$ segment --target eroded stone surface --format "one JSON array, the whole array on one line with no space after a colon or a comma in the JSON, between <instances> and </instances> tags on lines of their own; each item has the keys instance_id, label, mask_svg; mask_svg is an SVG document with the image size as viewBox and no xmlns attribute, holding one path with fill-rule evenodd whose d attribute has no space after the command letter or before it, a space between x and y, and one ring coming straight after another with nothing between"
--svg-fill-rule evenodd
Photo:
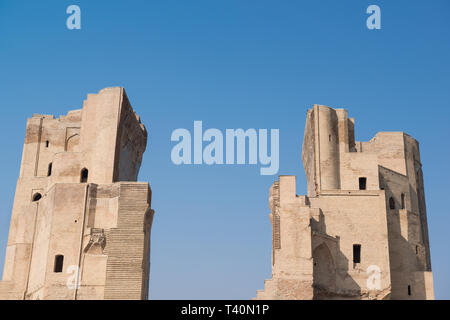
<instances>
[{"instance_id":1,"label":"eroded stone surface","mask_svg":"<svg viewBox=\"0 0 450 320\"><path fill-rule=\"evenodd\" d=\"M280 176L270 189L269 204L271 211L270 218L273 230L272 279L265 281L265 289L257 292L257 299L434 299L434 295L422 170L418 142L403 132L380 132L369 142L354 142L354 119L348 118L347 110L315 105L307 114L303 146L302 157L308 183L308 196L297 196L295 176ZM360 245L360 262L354 260L355 245Z\"/></svg>"}]
</instances>

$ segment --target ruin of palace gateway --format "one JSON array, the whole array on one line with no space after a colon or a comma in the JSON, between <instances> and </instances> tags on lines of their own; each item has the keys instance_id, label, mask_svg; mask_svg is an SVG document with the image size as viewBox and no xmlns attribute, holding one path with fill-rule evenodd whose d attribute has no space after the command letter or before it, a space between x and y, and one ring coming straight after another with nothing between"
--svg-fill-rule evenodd
<instances>
[{"instance_id":1,"label":"ruin of palace gateway","mask_svg":"<svg viewBox=\"0 0 450 320\"><path fill-rule=\"evenodd\" d=\"M67 115L56 118L49 115L36 115L28 119L19 178L17 184L4 266L3 279L0 283L0 299L146 299L148 294L150 233L154 211L150 208L151 192L148 183L136 182L147 139L147 132L139 117L134 113L123 88L116 87L103 89L97 94L89 94L81 110L69 111Z\"/></svg>"},{"instance_id":2,"label":"ruin of palace gateway","mask_svg":"<svg viewBox=\"0 0 450 320\"><path fill-rule=\"evenodd\" d=\"M346 110L316 105L308 111L303 144L302 157L307 179L307 196L296 196L296 176L280 176L270 189L269 204L271 211L270 218L272 225L272 279L265 281L265 289L257 292L257 299L434 299L423 179L418 142L404 132L380 132L369 142L354 142L354 120L348 117Z\"/></svg>"}]
</instances>

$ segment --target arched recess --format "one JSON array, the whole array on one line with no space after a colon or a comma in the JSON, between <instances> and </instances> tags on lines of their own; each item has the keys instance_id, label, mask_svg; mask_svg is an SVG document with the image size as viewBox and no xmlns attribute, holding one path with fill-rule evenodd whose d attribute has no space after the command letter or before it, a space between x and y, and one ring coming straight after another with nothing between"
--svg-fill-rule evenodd
<instances>
[{"instance_id":1,"label":"arched recess","mask_svg":"<svg viewBox=\"0 0 450 320\"><path fill-rule=\"evenodd\" d=\"M336 270L331 253L328 247L324 242L314 249L313 254L313 284L315 288L326 290L331 292L335 291L336 281Z\"/></svg>"},{"instance_id":2,"label":"arched recess","mask_svg":"<svg viewBox=\"0 0 450 320\"><path fill-rule=\"evenodd\" d=\"M74 134L67 138L66 143L66 151L69 152L74 152L78 150L78 147L80 139L80 135L78 134Z\"/></svg>"},{"instance_id":3,"label":"arched recess","mask_svg":"<svg viewBox=\"0 0 450 320\"><path fill-rule=\"evenodd\" d=\"M38 193L33 194L32 199L33 202L39 201L42 197L41 193L37 192Z\"/></svg>"}]
</instances>

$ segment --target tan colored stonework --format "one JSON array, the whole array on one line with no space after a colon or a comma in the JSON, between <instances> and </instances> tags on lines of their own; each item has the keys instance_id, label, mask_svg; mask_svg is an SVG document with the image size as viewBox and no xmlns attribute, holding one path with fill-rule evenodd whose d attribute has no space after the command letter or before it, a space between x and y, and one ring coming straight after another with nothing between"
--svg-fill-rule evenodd
<instances>
[{"instance_id":1,"label":"tan colored stonework","mask_svg":"<svg viewBox=\"0 0 450 320\"><path fill-rule=\"evenodd\" d=\"M271 210L270 218L273 230L272 279L265 281L265 289L257 291L257 299L434 299L434 295L422 170L418 142L403 132L380 132L369 142L354 142L354 119L348 118L347 110L315 105L307 114L302 156L308 184L308 196L297 196L295 176L280 176L270 189L269 205ZM354 245L360 245L360 262L354 262ZM360 191L360 178L366 178L366 188ZM379 278L376 272L370 270L379 270ZM379 283L369 280L379 279Z\"/></svg>"},{"instance_id":2,"label":"tan colored stonework","mask_svg":"<svg viewBox=\"0 0 450 320\"><path fill-rule=\"evenodd\" d=\"M19 178L17 184L5 260L3 279L0 283L0 299L146 299L148 294L150 239L150 233L154 213L151 207L151 191L148 183L136 182L147 139L146 129L134 112L122 87L102 89L98 94L89 94L81 110L74 110L59 118L47 115L36 115L28 119ZM63 256L61 273L58 269L57 256ZM80 275L77 287L76 274L78 269Z\"/></svg>"}]
</instances>

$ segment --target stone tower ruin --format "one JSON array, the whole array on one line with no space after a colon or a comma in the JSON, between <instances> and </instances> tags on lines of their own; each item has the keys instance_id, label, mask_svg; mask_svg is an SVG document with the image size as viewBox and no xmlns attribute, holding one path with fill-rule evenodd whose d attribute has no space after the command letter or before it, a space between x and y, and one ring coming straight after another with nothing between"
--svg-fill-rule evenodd
<instances>
[{"instance_id":1,"label":"stone tower ruin","mask_svg":"<svg viewBox=\"0 0 450 320\"><path fill-rule=\"evenodd\" d=\"M270 218L272 226L272 278L265 281L265 289L257 291L257 299L434 299L434 295L422 169L418 142L404 132L381 132L368 142L356 142L354 136L354 119L348 117L346 110L316 105L307 113L302 156L307 179L307 196L296 196L296 176L280 176L270 189L269 204L271 211Z\"/></svg>"},{"instance_id":2,"label":"stone tower ruin","mask_svg":"<svg viewBox=\"0 0 450 320\"><path fill-rule=\"evenodd\" d=\"M81 110L69 111L67 115L56 118L50 115L35 115L28 119L19 178L17 183L4 266L3 279L0 283L0 299L146 299L148 294L150 242L150 233L154 212L151 208L151 190L148 183L136 182L147 140L147 132L139 117L134 112L122 87L102 89L98 94L89 94Z\"/></svg>"}]
</instances>

